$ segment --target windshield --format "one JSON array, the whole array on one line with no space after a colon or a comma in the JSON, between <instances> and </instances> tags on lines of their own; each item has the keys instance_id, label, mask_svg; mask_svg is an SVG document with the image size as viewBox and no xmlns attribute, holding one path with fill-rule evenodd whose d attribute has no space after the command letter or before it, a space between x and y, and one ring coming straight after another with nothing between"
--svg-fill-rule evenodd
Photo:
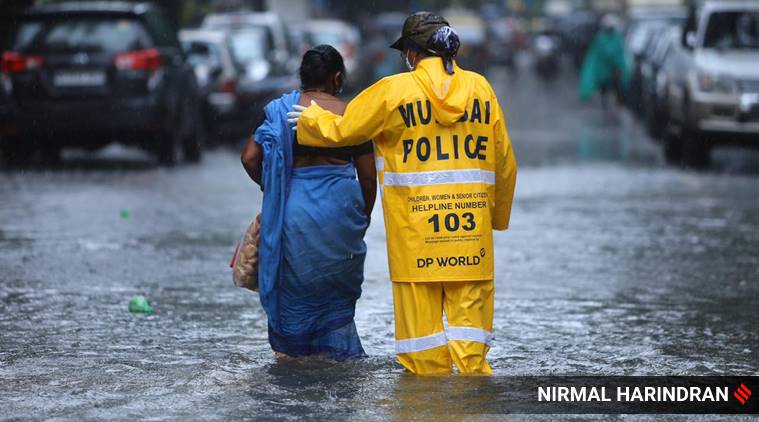
<instances>
[{"instance_id":1,"label":"windshield","mask_svg":"<svg viewBox=\"0 0 759 422\"><path fill-rule=\"evenodd\" d=\"M734 11L732 12L721 12L712 14L709 19L704 39L704 48L733 49L759 49L759 11Z\"/></svg>"},{"instance_id":2,"label":"windshield","mask_svg":"<svg viewBox=\"0 0 759 422\"><path fill-rule=\"evenodd\" d=\"M142 49L148 47L145 33L141 24L134 20L122 18L84 17L73 17L64 19L50 19L24 22L18 28L13 46L15 51L58 52L75 52L79 51L96 52L118 52Z\"/></svg>"},{"instance_id":3,"label":"windshield","mask_svg":"<svg viewBox=\"0 0 759 422\"><path fill-rule=\"evenodd\" d=\"M270 50L265 29L260 30L250 30L235 32L230 36L230 45L235 61L241 64L246 64L266 58L266 52Z\"/></svg>"}]
</instances>

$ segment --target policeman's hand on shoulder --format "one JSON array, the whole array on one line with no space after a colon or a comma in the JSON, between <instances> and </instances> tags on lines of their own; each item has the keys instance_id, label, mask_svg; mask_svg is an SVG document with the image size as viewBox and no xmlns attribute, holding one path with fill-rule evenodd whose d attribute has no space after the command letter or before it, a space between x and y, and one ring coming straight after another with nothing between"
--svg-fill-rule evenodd
<instances>
[{"instance_id":1,"label":"policeman's hand on shoulder","mask_svg":"<svg viewBox=\"0 0 759 422\"><path fill-rule=\"evenodd\" d=\"M297 123L304 110L308 108L297 104L293 105L293 106L293 111L287 113L288 121L292 127L292 130L297 131ZM311 100L311 106L317 103L313 100Z\"/></svg>"}]
</instances>

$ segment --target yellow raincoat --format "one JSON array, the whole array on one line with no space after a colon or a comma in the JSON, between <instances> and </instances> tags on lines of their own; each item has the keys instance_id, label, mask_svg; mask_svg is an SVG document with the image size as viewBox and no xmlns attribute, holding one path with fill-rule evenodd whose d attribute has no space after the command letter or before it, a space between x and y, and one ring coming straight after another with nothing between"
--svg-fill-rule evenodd
<instances>
[{"instance_id":1,"label":"yellow raincoat","mask_svg":"<svg viewBox=\"0 0 759 422\"><path fill-rule=\"evenodd\" d=\"M492 230L503 230L508 227L516 177L516 163L506 128L503 114L493 89L483 76L456 67L453 76L446 73L440 59L432 57L420 61L415 70L384 78L365 90L349 103L343 116L332 114L315 105L307 108L298 121L298 143L321 147L355 145L372 138L375 144L383 204L391 280L395 282L426 282L492 280L494 276Z\"/></svg>"}]
</instances>

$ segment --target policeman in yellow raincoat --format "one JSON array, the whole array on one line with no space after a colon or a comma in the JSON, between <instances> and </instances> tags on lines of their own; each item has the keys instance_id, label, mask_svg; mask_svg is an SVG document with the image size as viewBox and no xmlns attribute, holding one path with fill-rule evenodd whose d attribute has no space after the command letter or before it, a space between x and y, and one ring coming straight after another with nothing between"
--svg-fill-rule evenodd
<instances>
[{"instance_id":1,"label":"policeman in yellow raincoat","mask_svg":"<svg viewBox=\"0 0 759 422\"><path fill-rule=\"evenodd\" d=\"M451 372L453 363L463 373L492 373L485 356L493 340L494 272L492 230L504 230L508 227L516 177L516 163L506 128L504 116L493 89L482 75L459 68L454 59L459 46L458 36L443 17L420 11L406 18L401 38L390 47L399 50L410 71L384 78L362 92L348 104L343 116L334 115L315 104L291 112L292 123L297 122L297 141L304 145L323 147L355 145L373 138L376 147L378 172L382 191L390 271L394 294L396 350L398 361L414 374L446 374ZM443 311L449 326L443 326Z\"/></svg>"}]
</instances>

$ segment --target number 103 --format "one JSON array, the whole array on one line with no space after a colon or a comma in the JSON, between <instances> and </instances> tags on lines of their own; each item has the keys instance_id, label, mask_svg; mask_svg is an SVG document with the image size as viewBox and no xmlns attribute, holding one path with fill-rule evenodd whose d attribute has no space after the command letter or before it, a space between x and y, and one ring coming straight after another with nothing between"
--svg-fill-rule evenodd
<instances>
[{"instance_id":1,"label":"number 103","mask_svg":"<svg viewBox=\"0 0 759 422\"><path fill-rule=\"evenodd\" d=\"M459 214L451 213L447 214L442 218L445 229L450 232L455 232L460 228L466 231L471 231L475 229L476 225L473 213L466 212L459 217ZM426 221L431 224L432 224L434 233L440 232L440 223L441 217L439 214L435 214Z\"/></svg>"}]
</instances>

